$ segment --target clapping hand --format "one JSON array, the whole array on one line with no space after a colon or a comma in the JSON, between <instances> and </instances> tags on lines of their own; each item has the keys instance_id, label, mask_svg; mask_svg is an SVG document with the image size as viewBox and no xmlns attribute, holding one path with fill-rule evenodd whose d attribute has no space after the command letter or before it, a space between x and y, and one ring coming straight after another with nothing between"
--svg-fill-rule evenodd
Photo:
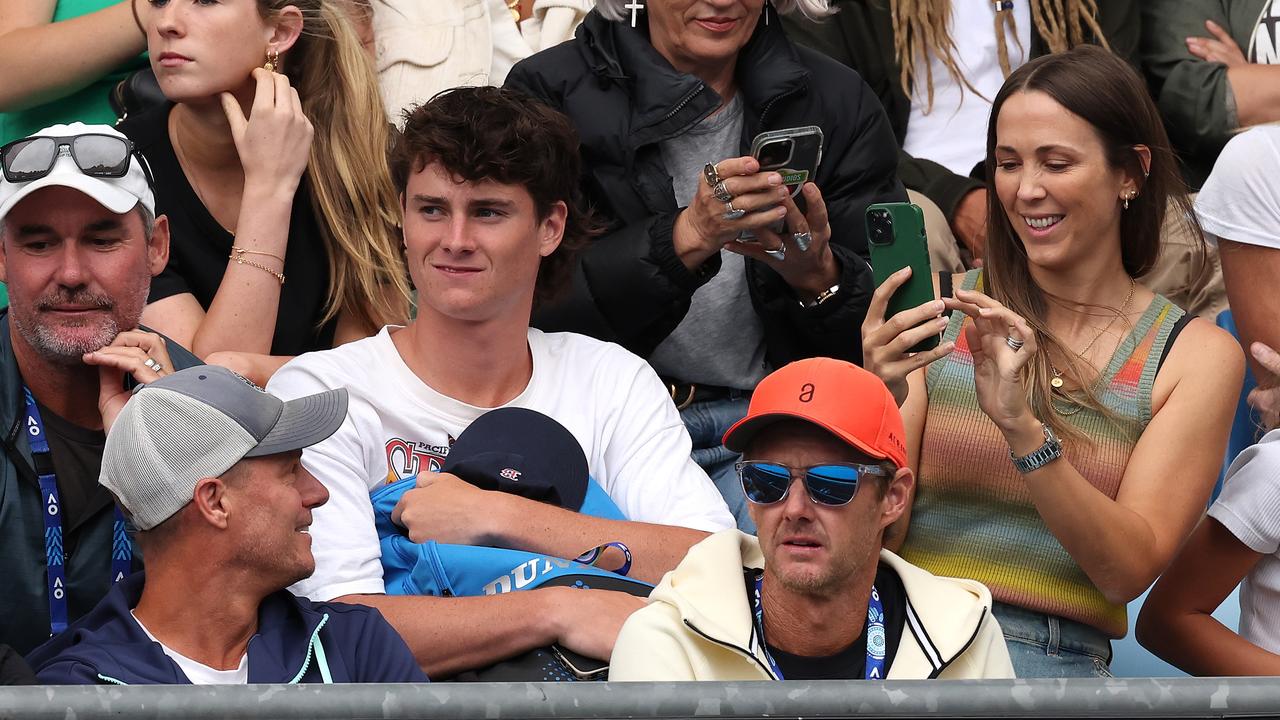
<instances>
[{"instance_id":1,"label":"clapping hand","mask_svg":"<svg viewBox=\"0 0 1280 720\"><path fill-rule=\"evenodd\" d=\"M985 294L969 290L957 290L953 307L967 315L973 322L965 328L965 336L973 359L975 384L979 406L1004 433L1022 428L1032 415L1022 378L1022 370L1035 355L1037 348L1035 335L1026 320Z\"/></svg>"}]
</instances>

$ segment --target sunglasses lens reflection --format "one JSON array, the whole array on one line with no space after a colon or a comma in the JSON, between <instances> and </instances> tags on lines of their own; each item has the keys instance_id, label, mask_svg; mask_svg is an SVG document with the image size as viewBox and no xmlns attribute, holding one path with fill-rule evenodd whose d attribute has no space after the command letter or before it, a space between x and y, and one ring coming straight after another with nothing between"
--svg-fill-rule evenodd
<instances>
[{"instance_id":1,"label":"sunglasses lens reflection","mask_svg":"<svg viewBox=\"0 0 1280 720\"><path fill-rule=\"evenodd\" d=\"M85 174L104 177L121 176L127 171L129 156L129 147L122 139L103 135L85 135L76 137L72 141L72 152L76 163Z\"/></svg>"},{"instance_id":2,"label":"sunglasses lens reflection","mask_svg":"<svg viewBox=\"0 0 1280 720\"><path fill-rule=\"evenodd\" d=\"M744 492L750 501L760 504L771 504L777 502L783 498L791 481L790 472L786 467L768 463L743 463L741 470L741 475Z\"/></svg>"},{"instance_id":3,"label":"sunglasses lens reflection","mask_svg":"<svg viewBox=\"0 0 1280 720\"><path fill-rule=\"evenodd\" d=\"M57 142L49 138L33 138L11 144L6 148L2 158L5 176L10 182L26 182L43 176L51 169L57 150Z\"/></svg>"},{"instance_id":4,"label":"sunglasses lens reflection","mask_svg":"<svg viewBox=\"0 0 1280 720\"><path fill-rule=\"evenodd\" d=\"M832 505L842 505L848 503L856 492L859 481L859 471L855 468L836 465L810 467L805 483L812 499L817 502Z\"/></svg>"}]
</instances>

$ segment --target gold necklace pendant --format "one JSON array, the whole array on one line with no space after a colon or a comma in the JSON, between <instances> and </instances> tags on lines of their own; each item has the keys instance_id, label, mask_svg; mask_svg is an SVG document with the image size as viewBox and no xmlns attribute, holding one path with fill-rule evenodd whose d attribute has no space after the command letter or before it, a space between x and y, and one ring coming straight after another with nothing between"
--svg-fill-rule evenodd
<instances>
[{"instance_id":1,"label":"gold necklace pendant","mask_svg":"<svg viewBox=\"0 0 1280 720\"><path fill-rule=\"evenodd\" d=\"M1064 382L1063 378L1059 376L1054 376L1050 381L1051 386L1055 389L1060 389L1064 386Z\"/></svg>"},{"instance_id":2,"label":"gold necklace pendant","mask_svg":"<svg viewBox=\"0 0 1280 720\"><path fill-rule=\"evenodd\" d=\"M519 25L521 18L521 11L519 5L520 0L507 0L506 5L512 16L513 21L518 25Z\"/></svg>"}]
</instances>

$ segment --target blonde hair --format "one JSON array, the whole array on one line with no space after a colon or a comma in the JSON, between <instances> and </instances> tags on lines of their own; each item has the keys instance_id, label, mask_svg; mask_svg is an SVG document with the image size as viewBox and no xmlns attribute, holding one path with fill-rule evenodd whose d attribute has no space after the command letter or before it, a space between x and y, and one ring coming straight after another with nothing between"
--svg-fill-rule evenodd
<instances>
[{"instance_id":1,"label":"blonde hair","mask_svg":"<svg viewBox=\"0 0 1280 720\"><path fill-rule=\"evenodd\" d=\"M932 110L934 90L930 56L939 58L953 78L962 86L980 95L959 69L954 58L955 44L950 35L951 0L890 0L894 39L895 59L900 68L900 81L905 94L911 98L913 84L917 79L917 62L923 65L926 83L927 111ZM1105 49L1109 46L1096 20L1098 10L1096 0L1029 0L1032 22L1052 53L1062 52L1090 41L1090 33ZM995 22L999 63L1006 79L1012 70L1005 36L1006 26L1016 39L1018 30L1009 4L996 11Z\"/></svg>"},{"instance_id":2,"label":"blonde hair","mask_svg":"<svg viewBox=\"0 0 1280 720\"><path fill-rule=\"evenodd\" d=\"M390 138L375 71L345 11L337 3L352 0L258 0L260 12L266 18L291 4L303 11L303 31L297 42L283 56L283 70L299 94L303 110L314 128L306 185L318 216L331 271L322 325L341 313L370 331L408 319L411 290L400 249L400 206L391 179L387 156Z\"/></svg>"}]
</instances>

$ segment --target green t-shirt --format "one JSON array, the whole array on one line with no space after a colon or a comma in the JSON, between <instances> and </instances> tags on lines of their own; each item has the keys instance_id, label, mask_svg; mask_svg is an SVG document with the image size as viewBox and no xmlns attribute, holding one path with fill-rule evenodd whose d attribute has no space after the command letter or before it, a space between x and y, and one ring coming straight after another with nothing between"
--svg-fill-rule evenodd
<instances>
[{"instance_id":1,"label":"green t-shirt","mask_svg":"<svg viewBox=\"0 0 1280 720\"><path fill-rule=\"evenodd\" d=\"M130 73L147 65L145 55L140 55L103 78L72 94L45 104L18 111L0 114L0 145L31 134L47 126L78 121L90 124L114 125L117 119L108 102L109 91ZM117 4L123 0L58 0L53 19L57 22L89 14Z\"/></svg>"}]
</instances>

